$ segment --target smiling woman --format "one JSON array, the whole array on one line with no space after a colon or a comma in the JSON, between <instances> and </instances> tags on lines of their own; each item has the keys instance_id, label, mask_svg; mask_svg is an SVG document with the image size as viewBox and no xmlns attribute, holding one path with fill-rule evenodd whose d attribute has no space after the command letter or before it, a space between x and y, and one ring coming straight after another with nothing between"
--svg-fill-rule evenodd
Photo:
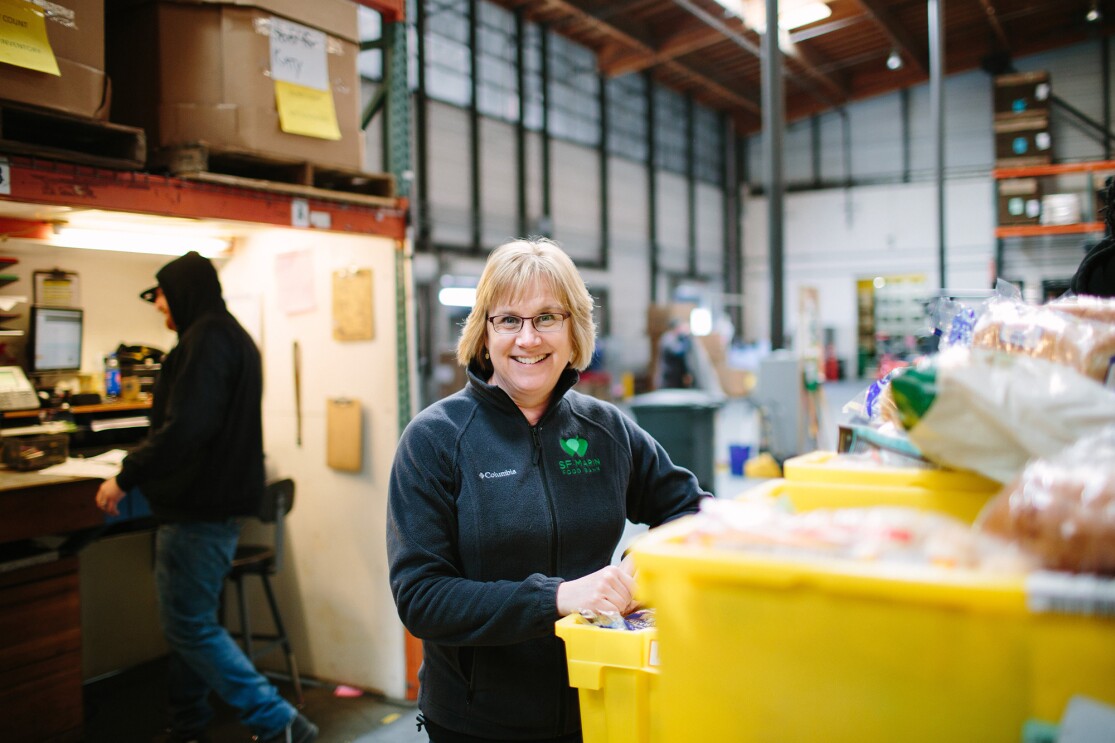
<instances>
[{"instance_id":1,"label":"smiling woman","mask_svg":"<svg viewBox=\"0 0 1115 743\"><path fill-rule=\"evenodd\" d=\"M674 465L660 445L615 406L572 389L591 360L595 344L592 300L572 260L552 241L542 239L508 242L491 253L458 345L458 360L469 372L465 388L422 411L403 432L392 469L388 511L388 545L392 589L402 622L423 642L419 720L435 743L488 740L581 741L577 691L569 688L563 648L553 632L556 619L578 611L626 613L637 607L631 566L609 564L628 521L654 526L695 510L703 493L692 473Z\"/></svg>"}]
</instances>

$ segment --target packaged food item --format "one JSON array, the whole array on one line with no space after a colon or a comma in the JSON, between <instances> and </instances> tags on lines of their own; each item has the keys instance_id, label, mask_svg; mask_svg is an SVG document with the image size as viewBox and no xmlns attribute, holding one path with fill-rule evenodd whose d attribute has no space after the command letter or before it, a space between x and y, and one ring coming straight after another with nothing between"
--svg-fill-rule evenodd
<instances>
[{"instance_id":1,"label":"packaged food item","mask_svg":"<svg viewBox=\"0 0 1115 743\"><path fill-rule=\"evenodd\" d=\"M1045 304L1048 308L1073 315L1082 319L1115 325L1115 298L1107 298L1083 295L1074 295L1053 300Z\"/></svg>"},{"instance_id":2,"label":"packaged food item","mask_svg":"<svg viewBox=\"0 0 1115 743\"><path fill-rule=\"evenodd\" d=\"M1102 384L1115 385L1115 324L1097 321L1047 305L1035 306L1013 300L999 300L990 303L976 324L972 338L972 347L1030 356L1065 365Z\"/></svg>"},{"instance_id":3,"label":"packaged food item","mask_svg":"<svg viewBox=\"0 0 1115 743\"><path fill-rule=\"evenodd\" d=\"M655 627L655 612L653 608L643 608L634 610L625 616L621 616L618 612L608 611L598 612L591 610L583 609L578 612L588 623L601 628L610 629L628 630L633 631Z\"/></svg>"},{"instance_id":4,"label":"packaged food item","mask_svg":"<svg viewBox=\"0 0 1115 743\"><path fill-rule=\"evenodd\" d=\"M864 508L818 509L800 513L788 512L784 505L767 499L740 498L735 500L707 499L702 502L695 526L686 537L688 542L710 548L739 549L785 556L818 557L896 564L985 570L995 572L1022 573L1034 568L1037 562L1023 550L998 537L978 532L962 521L947 515L907 507L883 506Z\"/></svg>"},{"instance_id":5,"label":"packaged food item","mask_svg":"<svg viewBox=\"0 0 1115 743\"><path fill-rule=\"evenodd\" d=\"M1082 439L1055 456L1036 459L1026 466L1019 478L1006 487L986 505L976 522L976 528L985 533L1008 539L1038 556L1047 569L1115 575L1115 424L1097 433Z\"/></svg>"}]
</instances>

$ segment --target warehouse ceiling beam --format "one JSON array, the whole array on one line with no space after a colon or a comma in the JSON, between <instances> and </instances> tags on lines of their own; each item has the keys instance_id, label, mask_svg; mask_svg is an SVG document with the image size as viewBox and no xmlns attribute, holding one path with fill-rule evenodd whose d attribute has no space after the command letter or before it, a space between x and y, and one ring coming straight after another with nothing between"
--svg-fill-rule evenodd
<instances>
[{"instance_id":1,"label":"warehouse ceiling beam","mask_svg":"<svg viewBox=\"0 0 1115 743\"><path fill-rule=\"evenodd\" d=\"M893 46L897 47L921 75L928 76L929 72L927 50L915 41L907 29L897 22L882 0L856 0L866 13L886 35Z\"/></svg>"},{"instance_id":2,"label":"warehouse ceiling beam","mask_svg":"<svg viewBox=\"0 0 1115 743\"><path fill-rule=\"evenodd\" d=\"M523 0L523 2L502 4L515 8L523 8L529 20L540 22L554 28L580 24L606 37L607 41L597 44L594 50L611 49L617 45L642 56L653 57L657 51L652 44L628 31L618 27L602 17L580 7L569 0ZM665 76L690 83L694 93L706 93L735 108L742 108L757 114L760 109L758 102L743 92L733 90L726 85L687 65L670 58L652 65ZM616 51L608 51L614 55Z\"/></svg>"},{"instance_id":3,"label":"warehouse ceiling beam","mask_svg":"<svg viewBox=\"0 0 1115 743\"><path fill-rule=\"evenodd\" d=\"M681 29L662 40L651 53L635 50L620 44L616 44L602 49L599 58L600 72L609 77L616 77L640 71L687 54L693 53L724 40L724 36L704 23L693 23Z\"/></svg>"},{"instance_id":4,"label":"warehouse ceiling beam","mask_svg":"<svg viewBox=\"0 0 1115 743\"><path fill-rule=\"evenodd\" d=\"M804 70L809 79L804 79L801 75L782 73L825 105L835 107L845 102L848 96L846 89L820 70L802 50L794 44L785 54ZM690 0L674 0L674 2L705 23L716 30L731 42L751 53L758 58L762 57L761 48L743 34L743 26L738 29L734 28L694 3ZM818 89L810 80L816 80L835 96L835 100Z\"/></svg>"},{"instance_id":5,"label":"warehouse ceiling beam","mask_svg":"<svg viewBox=\"0 0 1115 743\"><path fill-rule=\"evenodd\" d=\"M991 0L979 0L980 4L983 9L989 25L1002 47L1003 51L1009 51L1012 46L998 17L996 9Z\"/></svg>"}]
</instances>

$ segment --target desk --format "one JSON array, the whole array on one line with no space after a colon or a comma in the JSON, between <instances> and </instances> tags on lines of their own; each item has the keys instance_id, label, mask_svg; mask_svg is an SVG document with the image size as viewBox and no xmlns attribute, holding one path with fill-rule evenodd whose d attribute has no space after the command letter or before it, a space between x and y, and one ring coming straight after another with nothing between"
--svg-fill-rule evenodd
<instances>
[{"instance_id":1,"label":"desk","mask_svg":"<svg viewBox=\"0 0 1115 743\"><path fill-rule=\"evenodd\" d=\"M82 736L83 716L81 658L81 624L77 557L65 556L58 560L0 572L0 709L5 711L0 723L0 736L5 742L38 741L79 741ZM0 543L53 535L61 535L105 524L104 514L96 508L94 498L101 481L94 478L53 476L0 469Z\"/></svg>"}]
</instances>

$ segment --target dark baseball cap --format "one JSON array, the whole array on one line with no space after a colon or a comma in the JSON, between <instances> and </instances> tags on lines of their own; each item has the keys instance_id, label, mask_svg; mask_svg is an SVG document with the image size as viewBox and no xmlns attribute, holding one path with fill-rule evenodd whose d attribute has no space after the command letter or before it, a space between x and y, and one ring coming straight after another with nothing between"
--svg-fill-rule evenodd
<instances>
[{"instance_id":1,"label":"dark baseball cap","mask_svg":"<svg viewBox=\"0 0 1115 743\"><path fill-rule=\"evenodd\" d=\"M159 286L156 285L140 293L139 296L142 300L152 303L156 301Z\"/></svg>"}]
</instances>

